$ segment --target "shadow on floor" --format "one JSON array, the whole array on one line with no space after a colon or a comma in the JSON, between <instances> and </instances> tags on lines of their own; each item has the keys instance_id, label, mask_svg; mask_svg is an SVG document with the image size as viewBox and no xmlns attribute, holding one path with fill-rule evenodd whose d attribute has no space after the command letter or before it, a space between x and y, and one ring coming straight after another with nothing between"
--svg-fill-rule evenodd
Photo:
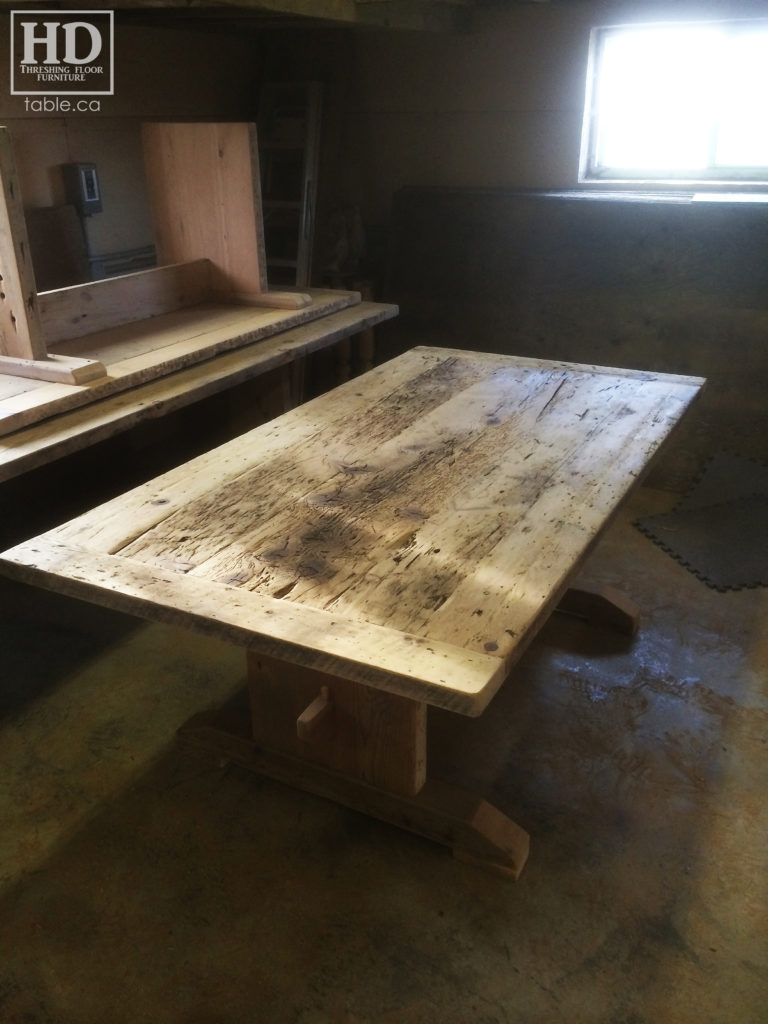
<instances>
[{"instance_id":1,"label":"shadow on floor","mask_svg":"<svg viewBox=\"0 0 768 1024\"><path fill-rule=\"evenodd\" d=\"M531 857L517 885L454 861L441 847L175 743L174 732L191 714L233 698L242 685L241 653L159 625L99 634L52 656L50 676L63 666L65 675L31 699L0 728L5 774L0 842L0 1019L5 1024L392 1024L547 1024L555 1022L757 1024L763 1019L766 987L766 787L765 593L717 595L640 536L627 515L613 526L585 568L598 582L623 583L645 610L640 634L631 648L576 621L552 619L483 717L471 720L434 712L435 772L485 794L532 833ZM40 632L18 637L22 657L42 666Z\"/></svg>"},{"instance_id":2,"label":"shadow on floor","mask_svg":"<svg viewBox=\"0 0 768 1024\"><path fill-rule=\"evenodd\" d=\"M49 688L59 685L61 678L77 670L85 663L96 659L113 645L127 640L141 624L134 618L0 578L0 648L3 652L2 673L0 680L0 720L22 711L25 705L35 701Z\"/></svg>"}]
</instances>

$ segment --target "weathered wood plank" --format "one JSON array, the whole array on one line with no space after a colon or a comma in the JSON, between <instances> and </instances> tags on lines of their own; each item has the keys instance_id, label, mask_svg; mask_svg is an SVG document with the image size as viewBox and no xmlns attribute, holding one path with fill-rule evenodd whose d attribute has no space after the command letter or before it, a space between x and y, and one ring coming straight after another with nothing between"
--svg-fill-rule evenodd
<instances>
[{"instance_id":1,"label":"weathered wood plank","mask_svg":"<svg viewBox=\"0 0 768 1024\"><path fill-rule=\"evenodd\" d=\"M84 336L204 303L211 298L211 262L202 258L193 262L171 265L39 293L38 300L44 339L49 349L64 341L80 338Z\"/></svg>"},{"instance_id":2,"label":"weathered wood plank","mask_svg":"<svg viewBox=\"0 0 768 1024\"><path fill-rule=\"evenodd\" d=\"M103 365L98 361L58 355L54 354L40 360L23 359L16 357L0 356L0 373L41 381L48 381L78 385L103 378L107 375Z\"/></svg>"},{"instance_id":3,"label":"weathered wood plank","mask_svg":"<svg viewBox=\"0 0 768 1024\"><path fill-rule=\"evenodd\" d=\"M29 380L20 386L17 378L0 375L0 436L4 435L177 371L236 348L244 346L359 303L359 293L316 291L311 306L295 310L277 310L243 306L198 306L161 315L59 344L54 353L103 362L109 377L80 387Z\"/></svg>"},{"instance_id":4,"label":"weathered wood plank","mask_svg":"<svg viewBox=\"0 0 768 1024\"><path fill-rule=\"evenodd\" d=\"M552 380L542 382L539 392L532 380L525 401L536 424L523 432L519 415L505 419L501 407L493 411L496 452L479 444L461 448L444 480L428 479L418 492L415 506L424 518L401 551L391 551L357 580L346 579L337 599L326 606L341 614L366 618L414 633L444 639L461 631L465 644L512 659L522 653L521 639L546 615L563 590L572 571L586 555L602 527L618 507L687 405L662 382L623 382L607 389L605 374L578 380L569 371L570 396L557 381L558 370ZM444 495L450 485L451 505L437 508L432 492ZM638 404L634 414L627 413L629 401ZM293 592L291 600L303 600L301 593ZM595 413L584 415L590 404ZM695 394L695 386L682 387Z\"/></svg>"},{"instance_id":5,"label":"weathered wood plank","mask_svg":"<svg viewBox=\"0 0 768 1024\"><path fill-rule=\"evenodd\" d=\"M358 431L354 415L333 419L329 436L286 440L275 459L264 459L219 491L206 491L127 546L122 554L152 564L163 563L172 549L191 575L214 579L237 579L242 587L327 609L349 617L448 641L459 631L465 644L509 658L522 652L520 639L555 603L575 565L585 556L600 526L615 509L686 405L668 383L564 370L506 369L462 388L454 377L455 394L417 417L395 402L378 406L394 434L390 441L371 443L382 431L374 406L366 419L366 430ZM643 412L627 412L643 390ZM692 392L696 385L672 385Z\"/></svg>"},{"instance_id":6,"label":"weathered wood plank","mask_svg":"<svg viewBox=\"0 0 768 1024\"><path fill-rule=\"evenodd\" d=\"M311 302L311 296L307 293L271 290L258 294L245 294L237 295L236 298L243 303L271 308L292 309L299 309L308 306Z\"/></svg>"},{"instance_id":7,"label":"weathered wood plank","mask_svg":"<svg viewBox=\"0 0 768 1024\"><path fill-rule=\"evenodd\" d=\"M365 376L365 388L356 379L334 390L334 399L343 401L343 413L330 413L324 395L258 429L258 438L250 432L118 497L94 510L55 529L59 538L94 550L117 552L178 514L186 516L186 508L199 501L212 503L222 528L248 528L248 505L239 508L233 489L237 480L252 468L256 444L264 474L275 459L280 486L274 500L281 501L286 489L284 454L295 447L306 453L327 440L331 427L338 428L341 420L345 422L349 441L365 436L381 436L380 420L388 420L392 402L404 402L412 390L415 359L422 374L437 373L442 380L443 353L422 349L414 360L391 362L378 367ZM248 484L245 501L250 502L254 494L270 501L269 489L263 484L256 490ZM181 536L172 521L164 529ZM217 497L220 490L226 494L223 504Z\"/></svg>"},{"instance_id":8,"label":"weathered wood plank","mask_svg":"<svg viewBox=\"0 0 768 1024\"><path fill-rule=\"evenodd\" d=\"M61 586L86 585L86 593L119 590L127 606L151 617L154 603L178 621L230 635L234 624L221 607L240 609L272 609L258 640L264 653L417 699L478 714L566 588L569 578L702 386L702 380L437 349L416 349L37 540L38 552L10 553L34 577L36 559L48 564L47 581L56 587L55 549L65 546ZM443 655L452 651L476 658L488 676L444 674ZM346 658L327 634L333 628L370 642L365 657ZM303 624L306 649L296 646L297 623ZM396 650L390 644L398 636L410 639Z\"/></svg>"},{"instance_id":9,"label":"weathered wood plank","mask_svg":"<svg viewBox=\"0 0 768 1024\"><path fill-rule=\"evenodd\" d=\"M396 315L397 306L375 303L362 303L265 339L253 345L238 349L156 381L126 391L6 436L0 445L0 482L48 463L53 460L113 436L141 422L156 418L297 360L310 353L336 344L340 339L377 324Z\"/></svg>"},{"instance_id":10,"label":"weathered wood plank","mask_svg":"<svg viewBox=\"0 0 768 1024\"><path fill-rule=\"evenodd\" d=\"M255 594L219 583L212 585L171 568L149 567L130 560L45 540L44 535L11 548L0 556L3 575L151 620L164 622L221 638L231 643L406 697L431 703L468 715L479 715L504 678L501 660L488 655L478 655L453 645L433 643L373 624L346 621L327 612Z\"/></svg>"},{"instance_id":11,"label":"weathered wood plank","mask_svg":"<svg viewBox=\"0 0 768 1024\"><path fill-rule=\"evenodd\" d=\"M291 665L254 651L247 651L247 660L253 735L258 745L297 757L303 757L334 772L339 772L394 793L414 796L425 784L427 776L427 716L425 703L385 692L302 666ZM296 724L308 704L318 697L322 689L326 690L329 709L321 725L309 740L298 735Z\"/></svg>"},{"instance_id":12,"label":"weathered wood plank","mask_svg":"<svg viewBox=\"0 0 768 1024\"><path fill-rule=\"evenodd\" d=\"M354 386L336 390L332 421L325 415L326 430L310 440L286 441L274 460L260 460L258 469L233 482L211 502L210 494L188 504L181 512L125 550L124 554L137 558L163 557L166 546L184 536L182 557L194 564L193 574L214 577L227 575L247 577L246 588L272 593L293 585L292 600L326 582L337 550L346 572L340 586L345 589L358 561L358 572L375 574L375 564L406 547L419 526L440 508L448 489L455 487L458 458L477 466L477 442L487 435L485 405L497 409L499 396L506 390L509 409L526 400L526 385L513 389L509 380L489 384L485 378L478 381L470 362L445 357L437 366L402 382L392 378L382 401L372 401L363 422L356 402L349 410L345 402L357 394ZM486 457L497 461L499 450L491 437ZM209 529L212 521L227 523L221 532ZM390 562L385 574L397 568Z\"/></svg>"},{"instance_id":13,"label":"weathered wood plank","mask_svg":"<svg viewBox=\"0 0 768 1024\"><path fill-rule=\"evenodd\" d=\"M2 257L0 264L0 354L30 360L43 360L47 354L39 313L36 285L24 215L20 185L18 181L9 133L5 127L0 127L0 253Z\"/></svg>"}]
</instances>

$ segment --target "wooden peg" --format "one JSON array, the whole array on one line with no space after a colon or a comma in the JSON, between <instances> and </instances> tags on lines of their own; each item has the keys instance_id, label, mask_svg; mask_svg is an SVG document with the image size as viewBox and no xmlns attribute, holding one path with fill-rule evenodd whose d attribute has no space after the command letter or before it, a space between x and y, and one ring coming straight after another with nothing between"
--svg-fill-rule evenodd
<instances>
[{"instance_id":1,"label":"wooden peg","mask_svg":"<svg viewBox=\"0 0 768 1024\"><path fill-rule=\"evenodd\" d=\"M333 709L333 703L327 686L322 686L319 695L302 713L297 719L296 728L298 738L303 741L310 742L317 733L320 726Z\"/></svg>"}]
</instances>

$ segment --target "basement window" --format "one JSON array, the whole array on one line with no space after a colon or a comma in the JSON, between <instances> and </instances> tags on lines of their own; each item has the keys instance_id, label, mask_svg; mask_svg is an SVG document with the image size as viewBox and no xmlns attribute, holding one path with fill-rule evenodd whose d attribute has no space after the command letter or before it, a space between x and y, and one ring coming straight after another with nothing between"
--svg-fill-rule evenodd
<instances>
[{"instance_id":1,"label":"basement window","mask_svg":"<svg viewBox=\"0 0 768 1024\"><path fill-rule=\"evenodd\" d=\"M768 19L724 22L649 24L597 28L592 30L580 169L580 181L668 183L768 184Z\"/></svg>"}]
</instances>

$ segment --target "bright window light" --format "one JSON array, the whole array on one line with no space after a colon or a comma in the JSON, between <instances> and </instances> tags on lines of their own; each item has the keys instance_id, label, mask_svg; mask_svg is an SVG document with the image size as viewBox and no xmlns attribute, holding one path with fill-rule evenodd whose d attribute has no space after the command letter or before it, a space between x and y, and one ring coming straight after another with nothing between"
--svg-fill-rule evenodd
<instances>
[{"instance_id":1,"label":"bright window light","mask_svg":"<svg viewBox=\"0 0 768 1024\"><path fill-rule=\"evenodd\" d=\"M592 34L580 177L584 180L707 181L768 182L768 20L696 24L638 25L595 29Z\"/></svg>"}]
</instances>

